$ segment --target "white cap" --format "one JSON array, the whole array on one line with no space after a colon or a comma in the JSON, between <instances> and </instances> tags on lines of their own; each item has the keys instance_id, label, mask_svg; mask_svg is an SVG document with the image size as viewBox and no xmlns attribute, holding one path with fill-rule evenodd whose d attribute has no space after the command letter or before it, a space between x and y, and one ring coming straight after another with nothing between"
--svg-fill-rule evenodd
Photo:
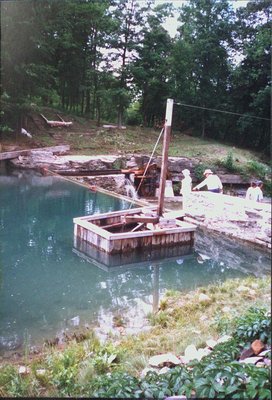
<instances>
[{"instance_id":1,"label":"white cap","mask_svg":"<svg viewBox=\"0 0 272 400\"><path fill-rule=\"evenodd\" d=\"M183 169L185 170L182 170L183 175L186 175L184 176L189 175L190 175L190 171L187 169Z\"/></svg>"},{"instance_id":2,"label":"white cap","mask_svg":"<svg viewBox=\"0 0 272 400\"><path fill-rule=\"evenodd\" d=\"M209 174L213 174L213 173L210 169L206 169L203 174L204 175Z\"/></svg>"}]
</instances>

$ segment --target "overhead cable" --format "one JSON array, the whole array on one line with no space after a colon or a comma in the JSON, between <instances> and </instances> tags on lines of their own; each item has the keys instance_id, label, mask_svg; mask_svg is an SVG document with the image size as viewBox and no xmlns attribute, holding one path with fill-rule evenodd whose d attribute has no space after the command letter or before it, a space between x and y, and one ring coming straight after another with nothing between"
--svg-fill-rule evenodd
<instances>
[{"instance_id":1,"label":"overhead cable","mask_svg":"<svg viewBox=\"0 0 272 400\"><path fill-rule=\"evenodd\" d=\"M270 121L270 119L268 118L259 117L255 116L247 115L233 112L221 110L210 108L198 106L175 102L174 104L178 105L183 106L194 108L195 108L212 111L219 112L223 113L236 115L251 118L263 120Z\"/></svg>"}]
</instances>

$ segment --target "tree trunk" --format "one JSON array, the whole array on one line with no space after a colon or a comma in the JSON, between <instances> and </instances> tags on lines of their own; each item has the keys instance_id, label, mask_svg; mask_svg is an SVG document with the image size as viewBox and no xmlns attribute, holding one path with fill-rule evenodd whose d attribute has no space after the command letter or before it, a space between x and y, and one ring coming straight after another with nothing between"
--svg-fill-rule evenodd
<instances>
[{"instance_id":1,"label":"tree trunk","mask_svg":"<svg viewBox=\"0 0 272 400\"><path fill-rule=\"evenodd\" d=\"M86 94L86 101L85 114L88 115L90 114L90 89L87 89Z\"/></svg>"},{"instance_id":2,"label":"tree trunk","mask_svg":"<svg viewBox=\"0 0 272 400\"><path fill-rule=\"evenodd\" d=\"M204 111L202 114L202 120L201 118L202 125L202 129L201 138L205 138L206 134L205 129L205 120Z\"/></svg>"}]
</instances>

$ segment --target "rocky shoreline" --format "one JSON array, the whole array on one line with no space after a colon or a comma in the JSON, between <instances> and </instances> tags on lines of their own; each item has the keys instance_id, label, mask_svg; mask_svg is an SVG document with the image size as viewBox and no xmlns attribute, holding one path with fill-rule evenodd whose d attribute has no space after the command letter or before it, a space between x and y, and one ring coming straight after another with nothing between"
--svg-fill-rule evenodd
<instances>
[{"instance_id":1,"label":"rocky shoreline","mask_svg":"<svg viewBox=\"0 0 272 400\"><path fill-rule=\"evenodd\" d=\"M236 196L229 195L229 191L222 195L202 191L191 193L186 211L186 220L196 225L225 235L229 237L262 249L271 251L271 203L258 203L250 202ZM117 170L122 168L140 167L146 164L149 160L148 156L130 154L125 157L119 155L79 156L53 154L51 150L32 150L29 154L20 156L10 161L12 167L27 169L39 169L43 172L49 170L58 173L65 171L71 171L75 174L80 171L81 175L86 171L105 171L105 175L93 176L83 176L73 177L74 180L92 187L99 188L122 195L126 195L125 181L126 177L124 173L106 175L107 170ZM168 168L172 182L179 182L182 178L182 170L186 168L191 170L194 183L197 179L193 172L197 164L195 160L182 157L169 157ZM224 170L217 171L223 183L233 183L242 185L246 188L247 182L243 177L229 174ZM168 198L166 208L171 209L182 209L182 196L176 196ZM160 168L161 162L161 157L154 157L151 162L156 163ZM142 199L149 202L151 199ZM152 203L157 200L152 199Z\"/></svg>"}]
</instances>

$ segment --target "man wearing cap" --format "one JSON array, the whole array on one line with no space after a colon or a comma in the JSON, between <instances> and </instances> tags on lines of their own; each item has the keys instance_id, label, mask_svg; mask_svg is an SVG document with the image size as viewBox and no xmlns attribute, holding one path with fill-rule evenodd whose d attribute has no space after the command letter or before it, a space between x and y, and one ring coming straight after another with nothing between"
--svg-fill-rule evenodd
<instances>
[{"instance_id":1,"label":"man wearing cap","mask_svg":"<svg viewBox=\"0 0 272 400\"><path fill-rule=\"evenodd\" d=\"M206 185L209 192L219 193L223 193L223 186L221 181L220 178L209 169L206 169L203 174L205 177L205 179L199 184L192 189L193 191L198 190Z\"/></svg>"},{"instance_id":2,"label":"man wearing cap","mask_svg":"<svg viewBox=\"0 0 272 400\"><path fill-rule=\"evenodd\" d=\"M252 181L250 186L247 190L245 199L257 202L261 202L263 199L263 194L261 188L262 181Z\"/></svg>"}]
</instances>

